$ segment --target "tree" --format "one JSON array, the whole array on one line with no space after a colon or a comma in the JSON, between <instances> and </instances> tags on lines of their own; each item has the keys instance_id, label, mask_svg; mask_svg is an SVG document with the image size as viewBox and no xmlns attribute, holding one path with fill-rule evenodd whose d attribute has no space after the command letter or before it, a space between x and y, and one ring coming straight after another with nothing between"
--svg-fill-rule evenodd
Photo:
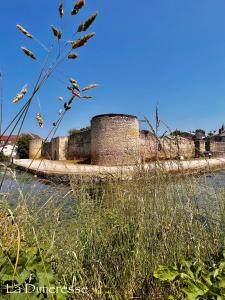
<instances>
[{"instance_id":1,"label":"tree","mask_svg":"<svg viewBox=\"0 0 225 300\"><path fill-rule=\"evenodd\" d=\"M68 132L68 133L70 136L75 134L79 134L78 133L90 130L92 128L89 126L79 129L77 129L73 128L75 129L70 129Z\"/></svg>"},{"instance_id":2,"label":"tree","mask_svg":"<svg viewBox=\"0 0 225 300\"><path fill-rule=\"evenodd\" d=\"M20 137L17 144L18 146L18 152L19 158L24 159L29 158L29 143L32 139L30 135L24 135Z\"/></svg>"},{"instance_id":3,"label":"tree","mask_svg":"<svg viewBox=\"0 0 225 300\"><path fill-rule=\"evenodd\" d=\"M205 135L205 130L201 129L196 129L195 133L198 134L196 133L200 133L204 135Z\"/></svg>"},{"instance_id":4,"label":"tree","mask_svg":"<svg viewBox=\"0 0 225 300\"><path fill-rule=\"evenodd\" d=\"M177 129L175 131L171 132L171 134L169 135L174 136L183 136L185 132L181 131Z\"/></svg>"}]
</instances>

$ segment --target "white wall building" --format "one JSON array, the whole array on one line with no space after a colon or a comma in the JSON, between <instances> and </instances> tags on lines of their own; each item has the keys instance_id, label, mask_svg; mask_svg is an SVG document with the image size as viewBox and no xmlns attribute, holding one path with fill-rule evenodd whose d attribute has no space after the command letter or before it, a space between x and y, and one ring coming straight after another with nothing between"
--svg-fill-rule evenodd
<instances>
[{"instance_id":1,"label":"white wall building","mask_svg":"<svg viewBox=\"0 0 225 300\"><path fill-rule=\"evenodd\" d=\"M18 149L17 145L13 146L15 145L11 145L9 144L4 147L0 147L0 152L2 152L4 156L9 157L11 157L11 155L14 159L17 155L17 149Z\"/></svg>"}]
</instances>

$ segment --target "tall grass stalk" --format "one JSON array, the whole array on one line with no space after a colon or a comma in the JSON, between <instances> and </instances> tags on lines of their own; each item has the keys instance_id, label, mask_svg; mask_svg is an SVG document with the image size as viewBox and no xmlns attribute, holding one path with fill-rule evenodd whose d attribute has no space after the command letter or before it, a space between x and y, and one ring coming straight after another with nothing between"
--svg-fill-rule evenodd
<instances>
[{"instance_id":1,"label":"tall grass stalk","mask_svg":"<svg viewBox=\"0 0 225 300\"><path fill-rule=\"evenodd\" d=\"M207 260L217 253L224 247L225 209L225 188L214 188L208 181L207 177L185 176L172 176L161 170L153 174L137 168L131 180L109 180L104 183L86 183L71 177L71 186L59 196L53 193L43 200L43 191L32 193L32 189L26 192L21 189L21 183L17 187L19 193L13 195L7 191L1 206L2 212L6 209L11 197L17 198L18 203L13 212L14 218L20 229L21 239L33 244L38 244L38 248L43 249L43 262L46 258L51 262L57 286L73 287L76 291L83 288L84 293L75 292L70 295L71 299L166 299L170 293L179 299L173 286L165 286L152 277L152 273L161 264L172 264L188 257Z\"/></svg>"}]
</instances>

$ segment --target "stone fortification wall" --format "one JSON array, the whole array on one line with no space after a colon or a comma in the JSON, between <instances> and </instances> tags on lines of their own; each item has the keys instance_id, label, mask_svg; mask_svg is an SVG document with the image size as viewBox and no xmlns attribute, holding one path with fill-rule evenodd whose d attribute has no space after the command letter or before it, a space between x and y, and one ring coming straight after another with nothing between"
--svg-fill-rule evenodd
<instances>
[{"instance_id":1,"label":"stone fortification wall","mask_svg":"<svg viewBox=\"0 0 225 300\"><path fill-rule=\"evenodd\" d=\"M86 130L78 133L72 134L74 135L69 136L68 140L68 144L67 157L69 160L77 160L75 159L83 160L87 160L91 159L91 130Z\"/></svg>"},{"instance_id":2,"label":"stone fortification wall","mask_svg":"<svg viewBox=\"0 0 225 300\"><path fill-rule=\"evenodd\" d=\"M216 157L224 157L225 155L225 142L210 142L209 145L209 150L215 158Z\"/></svg>"},{"instance_id":3,"label":"stone fortification wall","mask_svg":"<svg viewBox=\"0 0 225 300\"><path fill-rule=\"evenodd\" d=\"M205 155L207 149L206 142L205 140L196 140L195 143L195 157L197 158Z\"/></svg>"},{"instance_id":4,"label":"stone fortification wall","mask_svg":"<svg viewBox=\"0 0 225 300\"><path fill-rule=\"evenodd\" d=\"M92 164L101 165L108 165L112 166L121 165L131 165L136 163L139 159L139 124L137 118L133 116L128 115L116 114L110 114L106 115L100 115L93 118L91 122L91 158Z\"/></svg>"},{"instance_id":5,"label":"stone fortification wall","mask_svg":"<svg viewBox=\"0 0 225 300\"><path fill-rule=\"evenodd\" d=\"M66 136L64 137L57 137L52 139L51 144L51 156L52 160L65 160L67 159L68 141L68 137Z\"/></svg>"},{"instance_id":6,"label":"stone fortification wall","mask_svg":"<svg viewBox=\"0 0 225 300\"><path fill-rule=\"evenodd\" d=\"M198 153L200 154L204 152L204 143L200 142L197 151L193 140L181 137L167 136L160 138L155 137L150 131L139 131L139 122L135 116L120 114L108 114L96 116L91 120L91 130L81 131L70 136L53 138L51 142L47 142L42 145L43 142L42 140L32 140L30 144L30 158L40 158L42 154L42 158L56 160L91 160L91 164L106 166L131 165L141 162L145 162L157 160L174 159L181 156L188 159L193 157ZM218 143L214 142L211 146L210 151L218 153L225 152L225 143ZM36 155L41 146L43 152Z\"/></svg>"},{"instance_id":7,"label":"stone fortification wall","mask_svg":"<svg viewBox=\"0 0 225 300\"><path fill-rule=\"evenodd\" d=\"M37 159L41 158L41 152L43 140L41 139L34 139L29 142L29 159Z\"/></svg>"},{"instance_id":8,"label":"stone fortification wall","mask_svg":"<svg viewBox=\"0 0 225 300\"><path fill-rule=\"evenodd\" d=\"M191 140L181 137L164 137L161 139L162 143L162 147L163 151L160 151L164 154L162 154L162 158L169 159L173 159L179 156L182 156L187 159L194 157L195 151L195 145L193 140Z\"/></svg>"},{"instance_id":9,"label":"stone fortification wall","mask_svg":"<svg viewBox=\"0 0 225 300\"><path fill-rule=\"evenodd\" d=\"M155 160L157 156L158 142L157 138L150 132L146 130L141 130L140 133L139 139L140 151L141 161L143 162L147 162Z\"/></svg>"},{"instance_id":10,"label":"stone fortification wall","mask_svg":"<svg viewBox=\"0 0 225 300\"><path fill-rule=\"evenodd\" d=\"M44 144L43 142L41 156L44 160L45 159L51 160L52 158L52 143L50 142L45 142Z\"/></svg>"},{"instance_id":11,"label":"stone fortification wall","mask_svg":"<svg viewBox=\"0 0 225 300\"><path fill-rule=\"evenodd\" d=\"M161 160L178 158L176 157L181 156L185 158L193 158L195 151L195 145L193 141L185 138L179 137L170 137L156 138L153 134L149 132L141 131L140 134L140 152L142 160L146 162L155 160L159 159Z\"/></svg>"}]
</instances>

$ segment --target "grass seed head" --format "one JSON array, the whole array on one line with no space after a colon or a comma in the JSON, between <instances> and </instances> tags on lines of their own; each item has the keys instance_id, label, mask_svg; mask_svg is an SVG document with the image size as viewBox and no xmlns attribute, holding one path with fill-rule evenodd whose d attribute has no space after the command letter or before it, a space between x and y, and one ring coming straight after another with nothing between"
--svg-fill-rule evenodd
<instances>
[{"instance_id":1,"label":"grass seed head","mask_svg":"<svg viewBox=\"0 0 225 300\"><path fill-rule=\"evenodd\" d=\"M73 89L73 87L71 86L67 86L67 89L70 91L74 90Z\"/></svg>"},{"instance_id":2,"label":"grass seed head","mask_svg":"<svg viewBox=\"0 0 225 300\"><path fill-rule=\"evenodd\" d=\"M85 4L85 1L83 0L78 0L75 4L73 9L71 13L71 15L76 15Z\"/></svg>"},{"instance_id":3,"label":"grass seed head","mask_svg":"<svg viewBox=\"0 0 225 300\"><path fill-rule=\"evenodd\" d=\"M70 81L74 89L76 89L79 93L81 91L79 86L76 80L72 78L70 78Z\"/></svg>"},{"instance_id":4,"label":"grass seed head","mask_svg":"<svg viewBox=\"0 0 225 300\"><path fill-rule=\"evenodd\" d=\"M27 83L22 89L20 93L22 93L24 96L27 92Z\"/></svg>"},{"instance_id":5,"label":"grass seed head","mask_svg":"<svg viewBox=\"0 0 225 300\"><path fill-rule=\"evenodd\" d=\"M72 78L71 77L69 81L72 83L70 84L77 84L77 80L76 80Z\"/></svg>"},{"instance_id":6,"label":"grass seed head","mask_svg":"<svg viewBox=\"0 0 225 300\"><path fill-rule=\"evenodd\" d=\"M94 98L91 96L85 95L81 97L83 98L81 99L85 99L88 100Z\"/></svg>"},{"instance_id":7,"label":"grass seed head","mask_svg":"<svg viewBox=\"0 0 225 300\"><path fill-rule=\"evenodd\" d=\"M62 35L62 32L55 27L53 26L51 26L53 33L56 38L61 39Z\"/></svg>"},{"instance_id":8,"label":"grass seed head","mask_svg":"<svg viewBox=\"0 0 225 300\"><path fill-rule=\"evenodd\" d=\"M22 51L28 56L35 60L36 60L36 58L33 52L28 49L24 47L21 47Z\"/></svg>"},{"instance_id":9,"label":"grass seed head","mask_svg":"<svg viewBox=\"0 0 225 300\"><path fill-rule=\"evenodd\" d=\"M25 29L20 25L18 24L15 26L25 35L29 38L31 39L34 37Z\"/></svg>"},{"instance_id":10,"label":"grass seed head","mask_svg":"<svg viewBox=\"0 0 225 300\"><path fill-rule=\"evenodd\" d=\"M78 58L78 55L74 53L72 53L68 55L68 59L74 59Z\"/></svg>"},{"instance_id":11,"label":"grass seed head","mask_svg":"<svg viewBox=\"0 0 225 300\"><path fill-rule=\"evenodd\" d=\"M81 23L78 27L77 32L81 32L84 31L84 23Z\"/></svg>"},{"instance_id":12,"label":"grass seed head","mask_svg":"<svg viewBox=\"0 0 225 300\"><path fill-rule=\"evenodd\" d=\"M83 31L86 31L92 24L95 20L98 15L98 11L96 12L85 21L83 25Z\"/></svg>"},{"instance_id":13,"label":"grass seed head","mask_svg":"<svg viewBox=\"0 0 225 300\"><path fill-rule=\"evenodd\" d=\"M19 101L23 99L24 95L22 93L18 93L16 97L14 97L12 103L14 103L14 104L19 102Z\"/></svg>"},{"instance_id":14,"label":"grass seed head","mask_svg":"<svg viewBox=\"0 0 225 300\"><path fill-rule=\"evenodd\" d=\"M68 105L71 105L72 104L74 99L75 99L75 98L74 94L73 97L72 95L68 102Z\"/></svg>"},{"instance_id":15,"label":"grass seed head","mask_svg":"<svg viewBox=\"0 0 225 300\"><path fill-rule=\"evenodd\" d=\"M74 49L81 47L86 44L88 40L95 36L97 34L94 32L91 33L86 35L75 41L73 41L71 42L73 50Z\"/></svg>"},{"instance_id":16,"label":"grass seed head","mask_svg":"<svg viewBox=\"0 0 225 300\"><path fill-rule=\"evenodd\" d=\"M24 96L27 92L27 85L25 85L22 89L13 99L12 103L14 103L14 104L19 102L19 101L23 99Z\"/></svg>"},{"instance_id":17,"label":"grass seed head","mask_svg":"<svg viewBox=\"0 0 225 300\"><path fill-rule=\"evenodd\" d=\"M60 17L62 17L64 13L63 5L64 4L60 3L59 8L59 13Z\"/></svg>"},{"instance_id":18,"label":"grass seed head","mask_svg":"<svg viewBox=\"0 0 225 300\"><path fill-rule=\"evenodd\" d=\"M80 98L81 98L80 94L73 90L71 91L74 96Z\"/></svg>"},{"instance_id":19,"label":"grass seed head","mask_svg":"<svg viewBox=\"0 0 225 300\"><path fill-rule=\"evenodd\" d=\"M87 91L94 88L98 86L98 84L92 84L90 85L89 85L81 90L83 91L81 92Z\"/></svg>"},{"instance_id":20,"label":"grass seed head","mask_svg":"<svg viewBox=\"0 0 225 300\"><path fill-rule=\"evenodd\" d=\"M58 109L60 110L58 112L59 116L61 116L63 112L62 109Z\"/></svg>"},{"instance_id":21,"label":"grass seed head","mask_svg":"<svg viewBox=\"0 0 225 300\"><path fill-rule=\"evenodd\" d=\"M44 123L43 120L43 119L40 113L37 113L36 118L36 119L38 123L39 127L43 128Z\"/></svg>"},{"instance_id":22,"label":"grass seed head","mask_svg":"<svg viewBox=\"0 0 225 300\"><path fill-rule=\"evenodd\" d=\"M64 106L65 111L72 109L71 108L71 106L66 102L65 101Z\"/></svg>"},{"instance_id":23,"label":"grass seed head","mask_svg":"<svg viewBox=\"0 0 225 300\"><path fill-rule=\"evenodd\" d=\"M59 101L63 101L63 97L61 96L59 96L58 99Z\"/></svg>"},{"instance_id":24,"label":"grass seed head","mask_svg":"<svg viewBox=\"0 0 225 300\"><path fill-rule=\"evenodd\" d=\"M73 84L73 88L77 90L79 93L81 90L78 84Z\"/></svg>"}]
</instances>

